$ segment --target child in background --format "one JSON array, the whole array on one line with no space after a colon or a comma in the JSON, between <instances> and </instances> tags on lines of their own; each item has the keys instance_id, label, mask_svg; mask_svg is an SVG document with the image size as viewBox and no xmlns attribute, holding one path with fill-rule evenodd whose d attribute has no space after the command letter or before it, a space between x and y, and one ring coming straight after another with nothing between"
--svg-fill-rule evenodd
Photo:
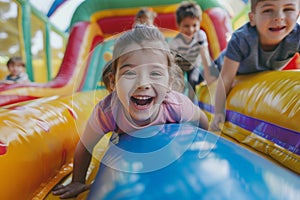
<instances>
[{"instance_id":1,"label":"child in background","mask_svg":"<svg viewBox=\"0 0 300 200\"><path fill-rule=\"evenodd\" d=\"M138 11L135 17L135 21L134 26L135 27L139 25L155 26L154 23L155 18L157 17L157 13L156 13L151 9L153 8L145 7L147 8L143 8ZM185 89L185 86L184 75L181 69L176 65L177 63L170 69L173 69L169 72L171 72L172 84L172 89L179 92L183 93Z\"/></svg>"},{"instance_id":2,"label":"child in background","mask_svg":"<svg viewBox=\"0 0 300 200\"><path fill-rule=\"evenodd\" d=\"M155 19L157 15L156 12L155 12L150 8L143 8L141 9L137 12L137 13L135 17L135 22L133 27L135 27L137 25L141 24L143 25L154 26L154 19Z\"/></svg>"},{"instance_id":3,"label":"child in background","mask_svg":"<svg viewBox=\"0 0 300 200\"><path fill-rule=\"evenodd\" d=\"M278 70L286 64L295 53L300 51L300 26L296 23L299 16L299 0L251 0L251 10L249 14L250 23L249 22L234 32L225 50L215 62L221 70L218 80L215 98L215 111L213 121L210 126L211 130L216 131L220 130L219 124L225 122L225 112L226 96L229 92L233 84L236 74L247 74L269 70Z\"/></svg>"},{"instance_id":4,"label":"child in background","mask_svg":"<svg viewBox=\"0 0 300 200\"><path fill-rule=\"evenodd\" d=\"M171 89L170 71L173 64L173 59L166 41L162 34L156 27L140 26L125 33L117 39L113 51L112 76L110 79L110 85L113 91L96 105L88 121L84 132L76 148L74 160L74 167L72 181L68 186L58 185L53 192L54 195L60 195L60 198L71 198L88 189L90 186L85 184L85 178L91 159L93 148L102 137L107 133L112 131L116 133L127 133L154 125L169 123L182 123L189 122L205 129L208 129L208 120L204 112L184 95Z\"/></svg>"},{"instance_id":5,"label":"child in background","mask_svg":"<svg viewBox=\"0 0 300 200\"><path fill-rule=\"evenodd\" d=\"M202 12L199 5L193 2L184 1L179 6L176 11L176 20L178 28L180 33L169 43L171 50L188 62L179 64L182 70L186 72L188 81L191 87L189 90L188 95L191 100L194 100L195 96L195 88L198 83L202 81L199 73L201 73L208 84L209 84L217 78L210 75L210 66L212 63L210 58L207 39L206 35L204 31L200 30L200 26L202 19ZM201 66L203 66L203 72L199 71Z\"/></svg>"},{"instance_id":6,"label":"child in background","mask_svg":"<svg viewBox=\"0 0 300 200\"><path fill-rule=\"evenodd\" d=\"M13 57L9 59L7 63L7 67L10 74L6 76L5 80L0 81L0 83L7 84L22 83L26 83L30 82L30 81L26 72L25 71L25 65L21 57Z\"/></svg>"}]
</instances>

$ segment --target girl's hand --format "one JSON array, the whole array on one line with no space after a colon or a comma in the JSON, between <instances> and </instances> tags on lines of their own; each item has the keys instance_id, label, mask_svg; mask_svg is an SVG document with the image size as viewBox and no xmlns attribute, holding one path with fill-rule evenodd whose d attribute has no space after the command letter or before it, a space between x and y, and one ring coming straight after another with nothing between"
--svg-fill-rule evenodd
<instances>
[{"instance_id":1,"label":"girl's hand","mask_svg":"<svg viewBox=\"0 0 300 200\"><path fill-rule=\"evenodd\" d=\"M220 131L220 123L224 123L225 122L225 118L224 114L220 113L216 114L215 115L212 122L211 122L210 126L210 130L213 131Z\"/></svg>"},{"instance_id":2,"label":"girl's hand","mask_svg":"<svg viewBox=\"0 0 300 200\"><path fill-rule=\"evenodd\" d=\"M53 195L59 196L62 199L72 198L76 197L81 193L89 189L90 187L90 185L86 185L80 182L71 182L71 183L65 186L63 185L57 185L53 190Z\"/></svg>"}]
</instances>

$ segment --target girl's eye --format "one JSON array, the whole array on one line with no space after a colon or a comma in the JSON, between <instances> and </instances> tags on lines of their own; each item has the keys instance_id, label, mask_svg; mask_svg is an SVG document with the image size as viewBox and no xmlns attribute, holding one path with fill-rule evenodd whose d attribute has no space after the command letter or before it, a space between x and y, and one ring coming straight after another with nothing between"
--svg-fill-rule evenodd
<instances>
[{"instance_id":1,"label":"girl's eye","mask_svg":"<svg viewBox=\"0 0 300 200\"><path fill-rule=\"evenodd\" d=\"M151 75L156 76L158 76L162 74L158 72L157 72L151 72Z\"/></svg>"},{"instance_id":2,"label":"girl's eye","mask_svg":"<svg viewBox=\"0 0 300 200\"><path fill-rule=\"evenodd\" d=\"M122 75L123 77L128 78L132 78L136 77L136 72L132 70L129 70L125 71Z\"/></svg>"},{"instance_id":3,"label":"girl's eye","mask_svg":"<svg viewBox=\"0 0 300 200\"><path fill-rule=\"evenodd\" d=\"M164 75L162 74L164 73L162 73L158 71L154 71L149 74L151 75L149 76L158 78Z\"/></svg>"},{"instance_id":4,"label":"girl's eye","mask_svg":"<svg viewBox=\"0 0 300 200\"><path fill-rule=\"evenodd\" d=\"M124 73L126 75L134 75L135 73L133 71L129 70Z\"/></svg>"}]
</instances>

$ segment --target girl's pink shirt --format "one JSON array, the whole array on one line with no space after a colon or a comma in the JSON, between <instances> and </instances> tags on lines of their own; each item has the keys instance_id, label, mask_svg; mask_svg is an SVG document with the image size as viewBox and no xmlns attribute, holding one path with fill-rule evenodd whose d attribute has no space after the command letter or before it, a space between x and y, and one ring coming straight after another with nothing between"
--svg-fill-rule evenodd
<instances>
[{"instance_id":1,"label":"girl's pink shirt","mask_svg":"<svg viewBox=\"0 0 300 200\"><path fill-rule=\"evenodd\" d=\"M192 103L188 97L181 93L175 91L171 91L166 95L165 99L160 106L159 112L156 118L150 123L145 126L138 126L136 125L126 117L123 108L120 103L115 92L112 93L107 96L96 105L88 121L88 125L97 133L101 135L105 134L112 131L119 133L127 133L147 127L152 125L156 125L170 123L182 123L191 121L195 111L196 105Z\"/></svg>"}]
</instances>

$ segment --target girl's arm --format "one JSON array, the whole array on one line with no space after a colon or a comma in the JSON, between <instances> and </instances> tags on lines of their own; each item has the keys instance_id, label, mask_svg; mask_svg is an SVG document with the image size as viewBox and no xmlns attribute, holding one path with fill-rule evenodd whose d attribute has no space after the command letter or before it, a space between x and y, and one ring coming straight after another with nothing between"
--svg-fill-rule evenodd
<instances>
[{"instance_id":1,"label":"girl's arm","mask_svg":"<svg viewBox=\"0 0 300 200\"><path fill-rule=\"evenodd\" d=\"M87 125L82 137L77 144L75 151L73 171L72 182L66 186L60 185L54 188L53 193L55 195L59 195L61 199L72 198L73 198L77 196L81 193L89 189L90 185L85 185L86 175L92 156L92 152L94 147L101 138L102 138L103 134L96 133L89 125L87 122Z\"/></svg>"},{"instance_id":2,"label":"girl's arm","mask_svg":"<svg viewBox=\"0 0 300 200\"><path fill-rule=\"evenodd\" d=\"M215 106L214 117L210 127L212 131L220 131L219 124L224 122L225 120L225 112L226 96L229 92L236 75L239 66L239 62L230 59L225 56L223 66L220 75L218 79L215 95Z\"/></svg>"}]
</instances>

